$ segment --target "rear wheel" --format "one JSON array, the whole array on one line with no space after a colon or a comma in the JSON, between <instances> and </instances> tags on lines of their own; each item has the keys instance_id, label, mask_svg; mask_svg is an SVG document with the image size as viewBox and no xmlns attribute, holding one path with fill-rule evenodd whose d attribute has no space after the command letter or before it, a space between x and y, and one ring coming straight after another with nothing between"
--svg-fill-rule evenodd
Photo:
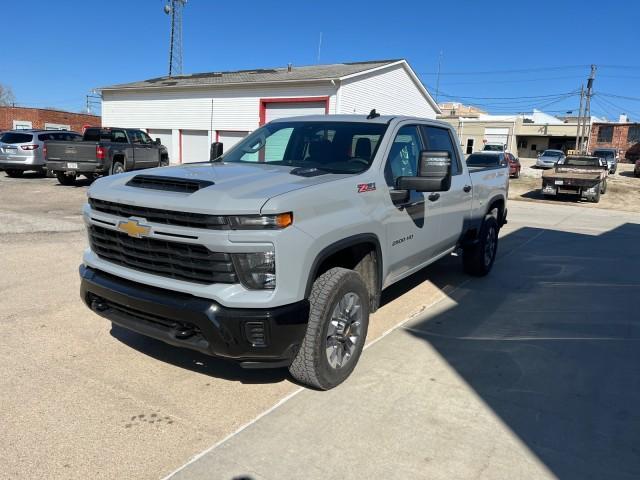
<instances>
[{"instance_id":1,"label":"rear wheel","mask_svg":"<svg viewBox=\"0 0 640 480\"><path fill-rule=\"evenodd\" d=\"M23 176L24 172L21 170L7 169L9 170L5 170L6 175L12 178L19 178Z\"/></svg>"},{"instance_id":2,"label":"rear wheel","mask_svg":"<svg viewBox=\"0 0 640 480\"><path fill-rule=\"evenodd\" d=\"M58 181L61 185L70 186L75 184L76 180L76 174L68 175L64 172L58 171L59 172L55 172L56 177Z\"/></svg>"},{"instance_id":3,"label":"rear wheel","mask_svg":"<svg viewBox=\"0 0 640 480\"><path fill-rule=\"evenodd\" d=\"M601 191L601 185L599 182L599 184L595 186L595 194L590 198L591 202L595 203L599 203L600 199Z\"/></svg>"},{"instance_id":4,"label":"rear wheel","mask_svg":"<svg viewBox=\"0 0 640 480\"><path fill-rule=\"evenodd\" d=\"M110 172L111 175L117 174L125 172L125 168L123 163L119 161L116 161L112 163L112 164Z\"/></svg>"},{"instance_id":5,"label":"rear wheel","mask_svg":"<svg viewBox=\"0 0 640 480\"><path fill-rule=\"evenodd\" d=\"M160 167L164 167L169 166L169 161L168 157L164 156L163 156L160 161L159 165Z\"/></svg>"},{"instance_id":6,"label":"rear wheel","mask_svg":"<svg viewBox=\"0 0 640 480\"><path fill-rule=\"evenodd\" d=\"M292 376L301 383L323 390L328 390L342 383L353 371L361 354L367 334L369 317L369 294L365 283L357 272L342 268L332 268L316 279L309 298L310 304L309 320L306 333L300 348L289 369Z\"/></svg>"},{"instance_id":7,"label":"rear wheel","mask_svg":"<svg viewBox=\"0 0 640 480\"><path fill-rule=\"evenodd\" d=\"M605 194L607 190L607 181L605 178L601 184L601 188L600 190L601 194Z\"/></svg>"},{"instance_id":8,"label":"rear wheel","mask_svg":"<svg viewBox=\"0 0 640 480\"><path fill-rule=\"evenodd\" d=\"M498 241L498 224L494 216L486 216L480 231L477 243L463 249L463 267L466 273L479 277L487 275L491 270L497 253Z\"/></svg>"}]
</instances>

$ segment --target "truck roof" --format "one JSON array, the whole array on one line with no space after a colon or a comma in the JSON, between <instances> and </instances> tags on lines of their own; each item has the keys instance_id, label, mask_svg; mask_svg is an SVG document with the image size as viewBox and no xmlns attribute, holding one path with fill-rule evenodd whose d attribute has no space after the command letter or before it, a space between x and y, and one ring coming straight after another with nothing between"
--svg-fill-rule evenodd
<instances>
[{"instance_id":1,"label":"truck roof","mask_svg":"<svg viewBox=\"0 0 640 480\"><path fill-rule=\"evenodd\" d=\"M401 115L381 115L374 118L370 118L366 115L348 114L335 114L325 115L308 115L292 117L286 117L273 120L269 123L299 121L317 122L321 121L344 122L387 123L393 120L402 121L407 120L411 120L423 122L426 121L449 128L451 124L439 120L427 118Z\"/></svg>"}]
</instances>

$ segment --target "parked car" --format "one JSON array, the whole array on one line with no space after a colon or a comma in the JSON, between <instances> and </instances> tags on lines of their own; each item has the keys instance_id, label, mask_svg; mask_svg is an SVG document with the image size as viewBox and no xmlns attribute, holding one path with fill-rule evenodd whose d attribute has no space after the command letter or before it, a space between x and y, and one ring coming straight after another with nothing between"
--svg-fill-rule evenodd
<instances>
[{"instance_id":1,"label":"parked car","mask_svg":"<svg viewBox=\"0 0 640 480\"><path fill-rule=\"evenodd\" d=\"M14 178L22 176L27 171L34 171L42 174L46 174L46 168L44 152L44 146L46 141L51 140L61 140L70 142L83 138L77 132L54 130L29 130L14 130L3 132L0 136L0 170L4 170L7 175Z\"/></svg>"},{"instance_id":2,"label":"parked car","mask_svg":"<svg viewBox=\"0 0 640 480\"><path fill-rule=\"evenodd\" d=\"M555 166L558 161L562 160L566 157L563 151L559 150L547 149L539 155L536 162L536 166L542 168L551 168Z\"/></svg>"},{"instance_id":3,"label":"parked car","mask_svg":"<svg viewBox=\"0 0 640 480\"><path fill-rule=\"evenodd\" d=\"M614 148L598 148L593 150L592 155L593 156L603 159L607 162L608 169L610 174L615 174L619 158L618 150Z\"/></svg>"},{"instance_id":4,"label":"parked car","mask_svg":"<svg viewBox=\"0 0 640 480\"><path fill-rule=\"evenodd\" d=\"M505 153L496 151L481 151L472 154L467 157L466 162L469 169L473 170L477 168L481 168L504 167L508 164Z\"/></svg>"},{"instance_id":5,"label":"parked car","mask_svg":"<svg viewBox=\"0 0 640 480\"><path fill-rule=\"evenodd\" d=\"M545 197L567 194L574 195L580 198L584 198L595 203L599 203L601 194L605 194L607 189L608 166L605 159L593 156L577 155L567 157L557 163L554 169L544 171L542 179L542 192Z\"/></svg>"},{"instance_id":6,"label":"parked car","mask_svg":"<svg viewBox=\"0 0 640 480\"><path fill-rule=\"evenodd\" d=\"M82 299L94 312L123 327L167 343L234 360L249 368L287 366L297 381L324 390L339 384L352 373L365 342L370 314L379 307L382 290L461 247L464 269L473 276L488 275L496 255L499 229L507 220L508 165L468 168L453 127L441 121L398 116L315 116L274 120L252 133L214 161L131 173L98 179L90 188L85 212L90 244L80 268Z\"/></svg>"},{"instance_id":7,"label":"parked car","mask_svg":"<svg viewBox=\"0 0 640 480\"><path fill-rule=\"evenodd\" d=\"M169 165L168 151L161 143L159 139L152 140L146 132L135 129L92 127L86 129L80 142L47 142L46 149L46 168L53 172L61 184L68 185L75 183L76 178L80 175L90 178L129 171Z\"/></svg>"},{"instance_id":8,"label":"parked car","mask_svg":"<svg viewBox=\"0 0 640 480\"><path fill-rule=\"evenodd\" d=\"M637 160L640 160L640 142L633 144L629 149L627 149L625 153L625 157L630 163L634 163L635 164Z\"/></svg>"},{"instance_id":9,"label":"parked car","mask_svg":"<svg viewBox=\"0 0 640 480\"><path fill-rule=\"evenodd\" d=\"M507 152L506 151L505 156L509 164L509 173L511 177L515 178L519 178L521 170L521 164L518 157L517 157L511 153Z\"/></svg>"},{"instance_id":10,"label":"parked car","mask_svg":"<svg viewBox=\"0 0 640 480\"><path fill-rule=\"evenodd\" d=\"M505 144L492 142L491 142L484 144L483 151L491 151L504 152L505 150Z\"/></svg>"}]
</instances>

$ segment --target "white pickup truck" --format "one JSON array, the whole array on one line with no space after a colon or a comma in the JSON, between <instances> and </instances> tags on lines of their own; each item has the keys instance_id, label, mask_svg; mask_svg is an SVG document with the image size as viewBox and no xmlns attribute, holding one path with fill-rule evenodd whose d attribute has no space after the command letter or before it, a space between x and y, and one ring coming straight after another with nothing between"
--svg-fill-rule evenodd
<instances>
[{"instance_id":1,"label":"white pickup truck","mask_svg":"<svg viewBox=\"0 0 640 480\"><path fill-rule=\"evenodd\" d=\"M278 120L261 127L215 161L120 174L99 179L91 186L83 213L90 240L80 268L82 300L94 311L118 325L163 342L238 361L246 368L287 367L296 380L319 389L330 389L345 380L355 368L365 342L370 314L379 307L382 290L456 250L462 254L464 269L472 275L485 275L491 270L496 254L499 230L507 217L508 164L468 168L453 129L448 124L424 118L372 116L313 116Z\"/></svg>"}]
</instances>

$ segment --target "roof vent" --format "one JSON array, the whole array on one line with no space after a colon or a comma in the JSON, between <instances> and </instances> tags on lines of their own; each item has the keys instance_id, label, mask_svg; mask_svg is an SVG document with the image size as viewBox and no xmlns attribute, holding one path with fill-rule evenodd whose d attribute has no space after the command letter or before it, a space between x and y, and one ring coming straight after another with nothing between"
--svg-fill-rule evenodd
<instances>
[{"instance_id":1,"label":"roof vent","mask_svg":"<svg viewBox=\"0 0 640 480\"><path fill-rule=\"evenodd\" d=\"M137 175L128 181L126 185L132 187L168 191L184 193L190 194L214 184L214 182L202 180L187 180L179 178L150 175Z\"/></svg>"}]
</instances>

